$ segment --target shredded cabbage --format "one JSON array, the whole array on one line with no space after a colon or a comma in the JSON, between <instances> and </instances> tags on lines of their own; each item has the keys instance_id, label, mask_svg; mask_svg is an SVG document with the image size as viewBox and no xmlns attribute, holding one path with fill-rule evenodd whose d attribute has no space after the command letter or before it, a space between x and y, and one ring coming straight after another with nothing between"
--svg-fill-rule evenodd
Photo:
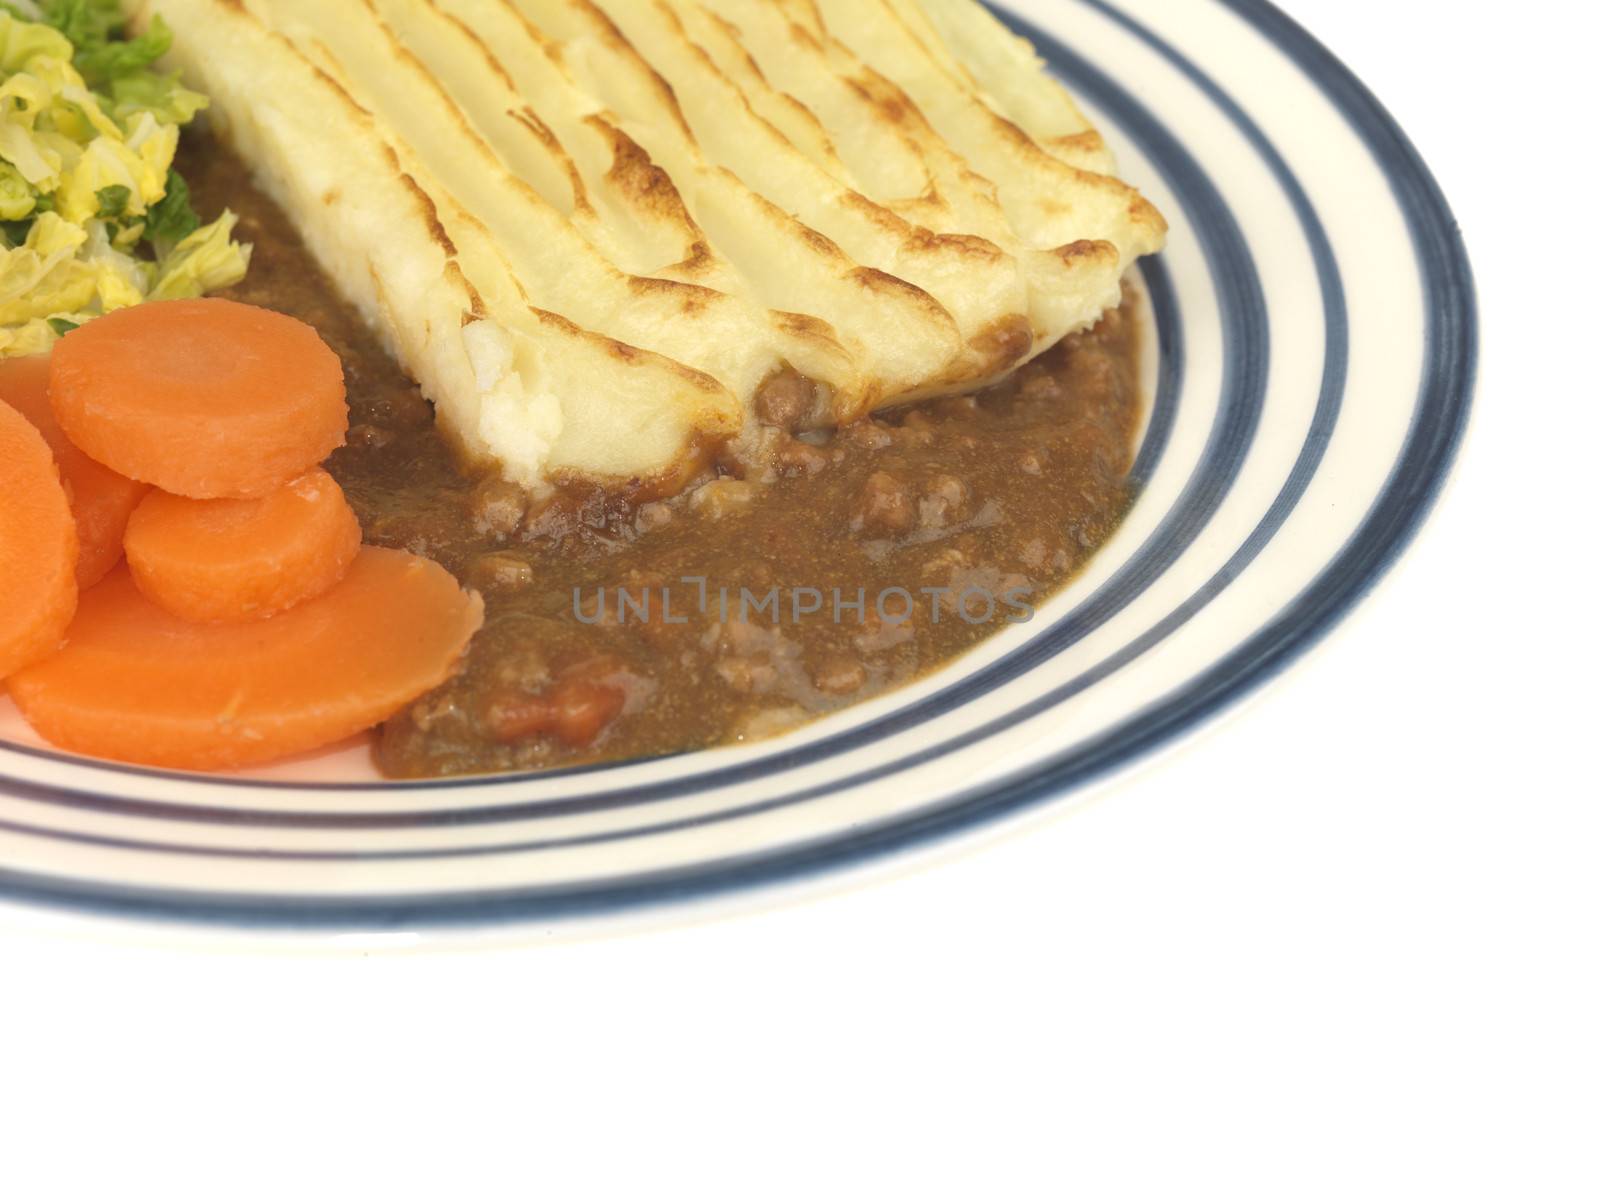
<instances>
[{"instance_id":1,"label":"shredded cabbage","mask_svg":"<svg viewBox=\"0 0 1600 1200\"><path fill-rule=\"evenodd\" d=\"M162 300L196 297L239 281L248 267L248 250L230 239L237 216L227 211L221 218L182 239L160 263L155 284L147 299Z\"/></svg>"},{"instance_id":2,"label":"shredded cabbage","mask_svg":"<svg viewBox=\"0 0 1600 1200\"><path fill-rule=\"evenodd\" d=\"M207 106L207 99L151 65L169 48L172 36L158 17L139 38L124 38L118 0L0 0L0 356L45 352L57 336L101 314L145 301L197 296L237 283L247 271L251 247L231 239L237 218L230 212L203 226L190 204L187 186L172 166L181 128Z\"/></svg>"}]
</instances>

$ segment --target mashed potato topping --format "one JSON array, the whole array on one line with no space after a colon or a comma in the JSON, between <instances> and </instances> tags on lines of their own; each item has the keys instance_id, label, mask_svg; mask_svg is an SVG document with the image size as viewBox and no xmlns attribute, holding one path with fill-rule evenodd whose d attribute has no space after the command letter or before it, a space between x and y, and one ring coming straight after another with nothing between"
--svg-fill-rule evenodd
<instances>
[{"instance_id":1,"label":"mashed potato topping","mask_svg":"<svg viewBox=\"0 0 1600 1200\"><path fill-rule=\"evenodd\" d=\"M454 438L514 481L537 490L557 472L620 480L668 473L704 445L749 435L780 384L793 426L837 424L889 404L967 391L1001 377L1118 304L1122 274L1137 257L1160 248L1165 226L1156 210L1116 177L1102 142L1031 51L970 0L353 0L139 0L136 25L163 19L174 30L173 61L215 98L214 121L295 219L311 249L420 383Z\"/></svg>"}]
</instances>

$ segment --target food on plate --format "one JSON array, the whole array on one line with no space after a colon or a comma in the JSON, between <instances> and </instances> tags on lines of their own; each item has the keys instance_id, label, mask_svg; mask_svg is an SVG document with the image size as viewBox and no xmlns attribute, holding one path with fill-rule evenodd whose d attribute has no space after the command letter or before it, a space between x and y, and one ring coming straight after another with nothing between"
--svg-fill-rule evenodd
<instances>
[{"instance_id":1,"label":"food on plate","mask_svg":"<svg viewBox=\"0 0 1600 1200\"><path fill-rule=\"evenodd\" d=\"M403 552L368 547L362 550L341 582L325 594L266 620L200 625L177 618L144 596L124 567L84 594L65 649L10 677L10 693L30 724L55 746L121 761L192 770L234 768L258 764L338 742L373 726L447 677L482 620L482 604L438 565Z\"/></svg>"},{"instance_id":2,"label":"food on plate","mask_svg":"<svg viewBox=\"0 0 1600 1200\"><path fill-rule=\"evenodd\" d=\"M195 500L154 491L137 509L127 527L126 546L129 568L141 592L177 617L196 622L240 621L273 615L324 593L341 580L361 546L361 531L357 518L334 479L319 468L260 498Z\"/></svg>"},{"instance_id":3,"label":"food on plate","mask_svg":"<svg viewBox=\"0 0 1600 1200\"><path fill-rule=\"evenodd\" d=\"M49 359L45 354L16 358L0 358L0 404L8 404L29 420L41 433L54 456L67 492L76 528L79 550L76 572L78 588L88 588L104 577L123 557L123 537L129 517L150 489L148 485L121 476L91 459L68 440L52 413L47 390Z\"/></svg>"},{"instance_id":4,"label":"food on plate","mask_svg":"<svg viewBox=\"0 0 1600 1200\"><path fill-rule=\"evenodd\" d=\"M117 0L13 0L0 6L0 357L43 353L59 335L95 317L142 301L196 296L238 281L247 269L250 249L231 239L236 218L228 212L204 226L191 207L184 181L170 169L181 131L207 105L207 99L151 65L171 46L171 32L157 22L132 41L120 37L123 19Z\"/></svg>"},{"instance_id":5,"label":"food on plate","mask_svg":"<svg viewBox=\"0 0 1600 1200\"><path fill-rule=\"evenodd\" d=\"M341 363L310 326L281 314L219 298L149 303L110 314L66 335L52 352L49 387L55 415L73 444L112 469L175 494L199 499L260 496L285 485L322 461L343 439L348 422Z\"/></svg>"},{"instance_id":6,"label":"food on plate","mask_svg":"<svg viewBox=\"0 0 1600 1200\"><path fill-rule=\"evenodd\" d=\"M962 57L910 3L789 0L352 0L141 0L135 26L174 30L172 61L213 98L213 122L292 217L312 252L436 405L447 434L506 479L545 492L572 475L614 486L641 478L681 487L732 440L759 454L767 416L797 430L830 427L892 404L979 390L1117 306L1127 266L1160 246L1165 226L1153 207L1109 173L1109 157L1054 83L1035 68L1015 74L997 100ZM955 19L983 30L987 55L1003 36L969 0ZM1012 112L1051 131L1042 143L1025 133Z\"/></svg>"},{"instance_id":7,"label":"food on plate","mask_svg":"<svg viewBox=\"0 0 1600 1200\"><path fill-rule=\"evenodd\" d=\"M68 500L48 445L38 431L17 411L0 402L0 680L57 648L73 615L78 596L75 574L78 552L76 532Z\"/></svg>"},{"instance_id":8,"label":"food on plate","mask_svg":"<svg viewBox=\"0 0 1600 1200\"><path fill-rule=\"evenodd\" d=\"M0 591L0 630L18 630L10 696L47 741L86 754L181 769L242 769L333 744L376 724L375 763L392 778L523 770L680 752L767 737L905 684L1011 625L1024 623L1111 538L1139 489L1131 474L1141 428L1141 296L1129 268L1164 240L1162 217L1117 175L1107 145L1031 50L972 0L159 0L128 0L129 30L111 0L44 0L33 51L4 56L10 89L34 71L62 98L25 128L70 174L95 143L69 116L150 157L165 187L72 218L88 246L105 240L131 261L141 287L14 325L0 355L37 342L45 356L0 364L0 398L10 387L48 442L31 441L32 495L72 504L72 516L21 520L13 554L64 554L82 528L81 583ZM30 224L7 260L35 309L73 261L121 272L96 252L39 259L78 183L29 190ZM0 175L22 144L0 112ZM225 214L197 242L195 209Z\"/></svg>"}]
</instances>

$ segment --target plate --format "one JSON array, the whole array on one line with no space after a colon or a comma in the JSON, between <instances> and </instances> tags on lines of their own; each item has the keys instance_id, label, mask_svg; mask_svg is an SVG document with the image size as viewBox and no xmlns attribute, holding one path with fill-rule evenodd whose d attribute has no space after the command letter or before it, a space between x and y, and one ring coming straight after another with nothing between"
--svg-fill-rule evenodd
<instances>
[{"instance_id":1,"label":"plate","mask_svg":"<svg viewBox=\"0 0 1600 1200\"><path fill-rule=\"evenodd\" d=\"M942 843L1082 794L1083 788L1192 729L1292 662L1372 588L1413 536L1444 481L1468 416L1478 343L1470 269L1450 210L1413 147L1365 87L1297 25L1259 0L1008 0L997 12L1037 45L1116 148L1123 171L1171 220L1170 248L1144 265L1150 410L1135 470L1144 490L1122 529L1067 592L939 674L776 741L635 763L487 779L396 784L376 781L361 747L290 763L260 777L204 778L101 764L49 751L0 701L0 899L141 919L271 929L417 930L602 917L786 885Z\"/></svg>"}]
</instances>

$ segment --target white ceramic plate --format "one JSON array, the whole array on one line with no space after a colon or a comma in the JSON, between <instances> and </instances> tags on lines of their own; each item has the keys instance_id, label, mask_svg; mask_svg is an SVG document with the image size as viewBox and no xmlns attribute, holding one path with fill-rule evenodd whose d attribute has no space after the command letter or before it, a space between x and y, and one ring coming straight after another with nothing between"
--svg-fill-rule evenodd
<instances>
[{"instance_id":1,"label":"white ceramic plate","mask_svg":"<svg viewBox=\"0 0 1600 1200\"><path fill-rule=\"evenodd\" d=\"M1298 27L1261 0L1005 0L1003 14L1040 47L1117 148L1124 171L1172 221L1170 249L1143 269L1154 326L1147 369L1152 409L1137 469L1145 489L1124 527L1074 586L1037 614L923 683L766 744L609 767L470 782L377 783L361 749L298 762L256 779L198 778L76 760L41 747L7 706L0 708L0 899L141 918L263 927L362 929L461 927L607 914L787 882L950 838L1062 798L1202 721L1291 662L1374 584L1415 532L1445 476L1466 420L1476 355L1475 306L1468 265L1448 208L1409 142L1361 85Z\"/></svg>"}]
</instances>

